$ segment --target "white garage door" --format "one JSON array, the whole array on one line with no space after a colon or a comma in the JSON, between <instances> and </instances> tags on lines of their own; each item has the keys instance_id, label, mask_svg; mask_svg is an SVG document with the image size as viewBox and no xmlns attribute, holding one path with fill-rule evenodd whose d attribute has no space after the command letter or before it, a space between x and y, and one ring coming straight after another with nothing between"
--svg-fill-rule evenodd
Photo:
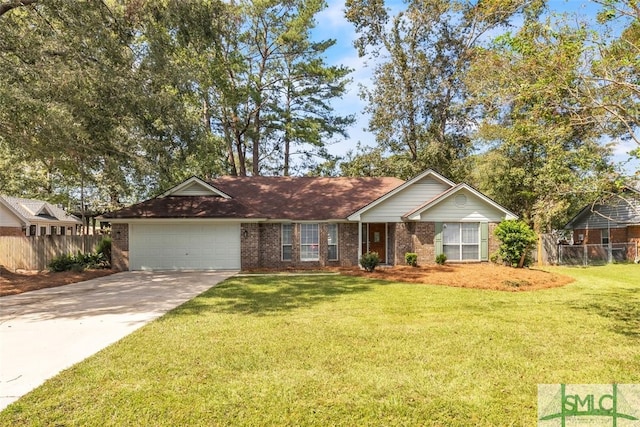
<instances>
[{"instance_id":1,"label":"white garage door","mask_svg":"<svg viewBox=\"0 0 640 427\"><path fill-rule=\"evenodd\" d=\"M129 239L129 258L131 270L191 269L198 270L221 269L240 269L240 223L202 224L186 224L164 223L162 224L131 224Z\"/></svg>"}]
</instances>

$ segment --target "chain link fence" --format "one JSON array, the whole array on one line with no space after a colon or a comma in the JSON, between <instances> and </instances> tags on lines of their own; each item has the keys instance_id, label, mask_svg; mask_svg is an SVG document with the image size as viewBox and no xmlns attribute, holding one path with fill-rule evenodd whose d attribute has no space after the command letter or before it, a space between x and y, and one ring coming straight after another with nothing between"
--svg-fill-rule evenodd
<instances>
[{"instance_id":1,"label":"chain link fence","mask_svg":"<svg viewBox=\"0 0 640 427\"><path fill-rule=\"evenodd\" d=\"M632 242L630 243L615 243L607 245L598 244L576 245L558 245L558 264L563 265L580 265L584 266L593 265L601 265L611 263L637 262L639 260L638 247L637 243Z\"/></svg>"}]
</instances>

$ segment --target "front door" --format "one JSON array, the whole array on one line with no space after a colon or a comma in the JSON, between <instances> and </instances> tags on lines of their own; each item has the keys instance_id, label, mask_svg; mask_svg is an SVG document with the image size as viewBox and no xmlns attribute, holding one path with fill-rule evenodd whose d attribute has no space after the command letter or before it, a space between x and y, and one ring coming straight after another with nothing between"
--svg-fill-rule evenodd
<instances>
[{"instance_id":1,"label":"front door","mask_svg":"<svg viewBox=\"0 0 640 427\"><path fill-rule=\"evenodd\" d=\"M370 252L374 252L378 253L381 263L386 263L386 223L369 223L368 226L368 231L366 235L367 236L368 250Z\"/></svg>"}]
</instances>

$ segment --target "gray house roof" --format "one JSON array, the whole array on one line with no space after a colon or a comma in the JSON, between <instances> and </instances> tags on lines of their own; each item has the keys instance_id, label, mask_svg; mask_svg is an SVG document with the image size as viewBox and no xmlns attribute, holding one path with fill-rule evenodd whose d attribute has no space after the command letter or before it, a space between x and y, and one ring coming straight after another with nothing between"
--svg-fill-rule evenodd
<instances>
[{"instance_id":1,"label":"gray house roof","mask_svg":"<svg viewBox=\"0 0 640 427\"><path fill-rule=\"evenodd\" d=\"M76 217L67 213L62 209L45 201L5 196L0 196L0 203L4 204L11 211L22 221L26 223L45 222L58 222L68 224L81 224L81 221Z\"/></svg>"},{"instance_id":2,"label":"gray house roof","mask_svg":"<svg viewBox=\"0 0 640 427\"><path fill-rule=\"evenodd\" d=\"M600 203L592 204L586 206L573 218L565 225L564 229L591 229L622 228L632 225L640 225L640 190L628 184L621 193L610 196Z\"/></svg>"}]
</instances>

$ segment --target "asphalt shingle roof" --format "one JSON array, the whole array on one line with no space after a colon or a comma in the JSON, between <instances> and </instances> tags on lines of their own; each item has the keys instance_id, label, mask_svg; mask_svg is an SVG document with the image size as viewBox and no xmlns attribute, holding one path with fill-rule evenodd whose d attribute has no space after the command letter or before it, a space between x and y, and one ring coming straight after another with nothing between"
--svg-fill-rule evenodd
<instances>
[{"instance_id":1,"label":"asphalt shingle roof","mask_svg":"<svg viewBox=\"0 0 640 427\"><path fill-rule=\"evenodd\" d=\"M114 212L105 214L103 218L234 218L262 218L282 220L326 220L346 218L352 213L374 201L403 183L400 179L387 177L377 178L370 177L358 178L336 177L232 177L226 176L214 180L209 183L231 197L231 199L213 196L168 196L151 199Z\"/></svg>"}]
</instances>

